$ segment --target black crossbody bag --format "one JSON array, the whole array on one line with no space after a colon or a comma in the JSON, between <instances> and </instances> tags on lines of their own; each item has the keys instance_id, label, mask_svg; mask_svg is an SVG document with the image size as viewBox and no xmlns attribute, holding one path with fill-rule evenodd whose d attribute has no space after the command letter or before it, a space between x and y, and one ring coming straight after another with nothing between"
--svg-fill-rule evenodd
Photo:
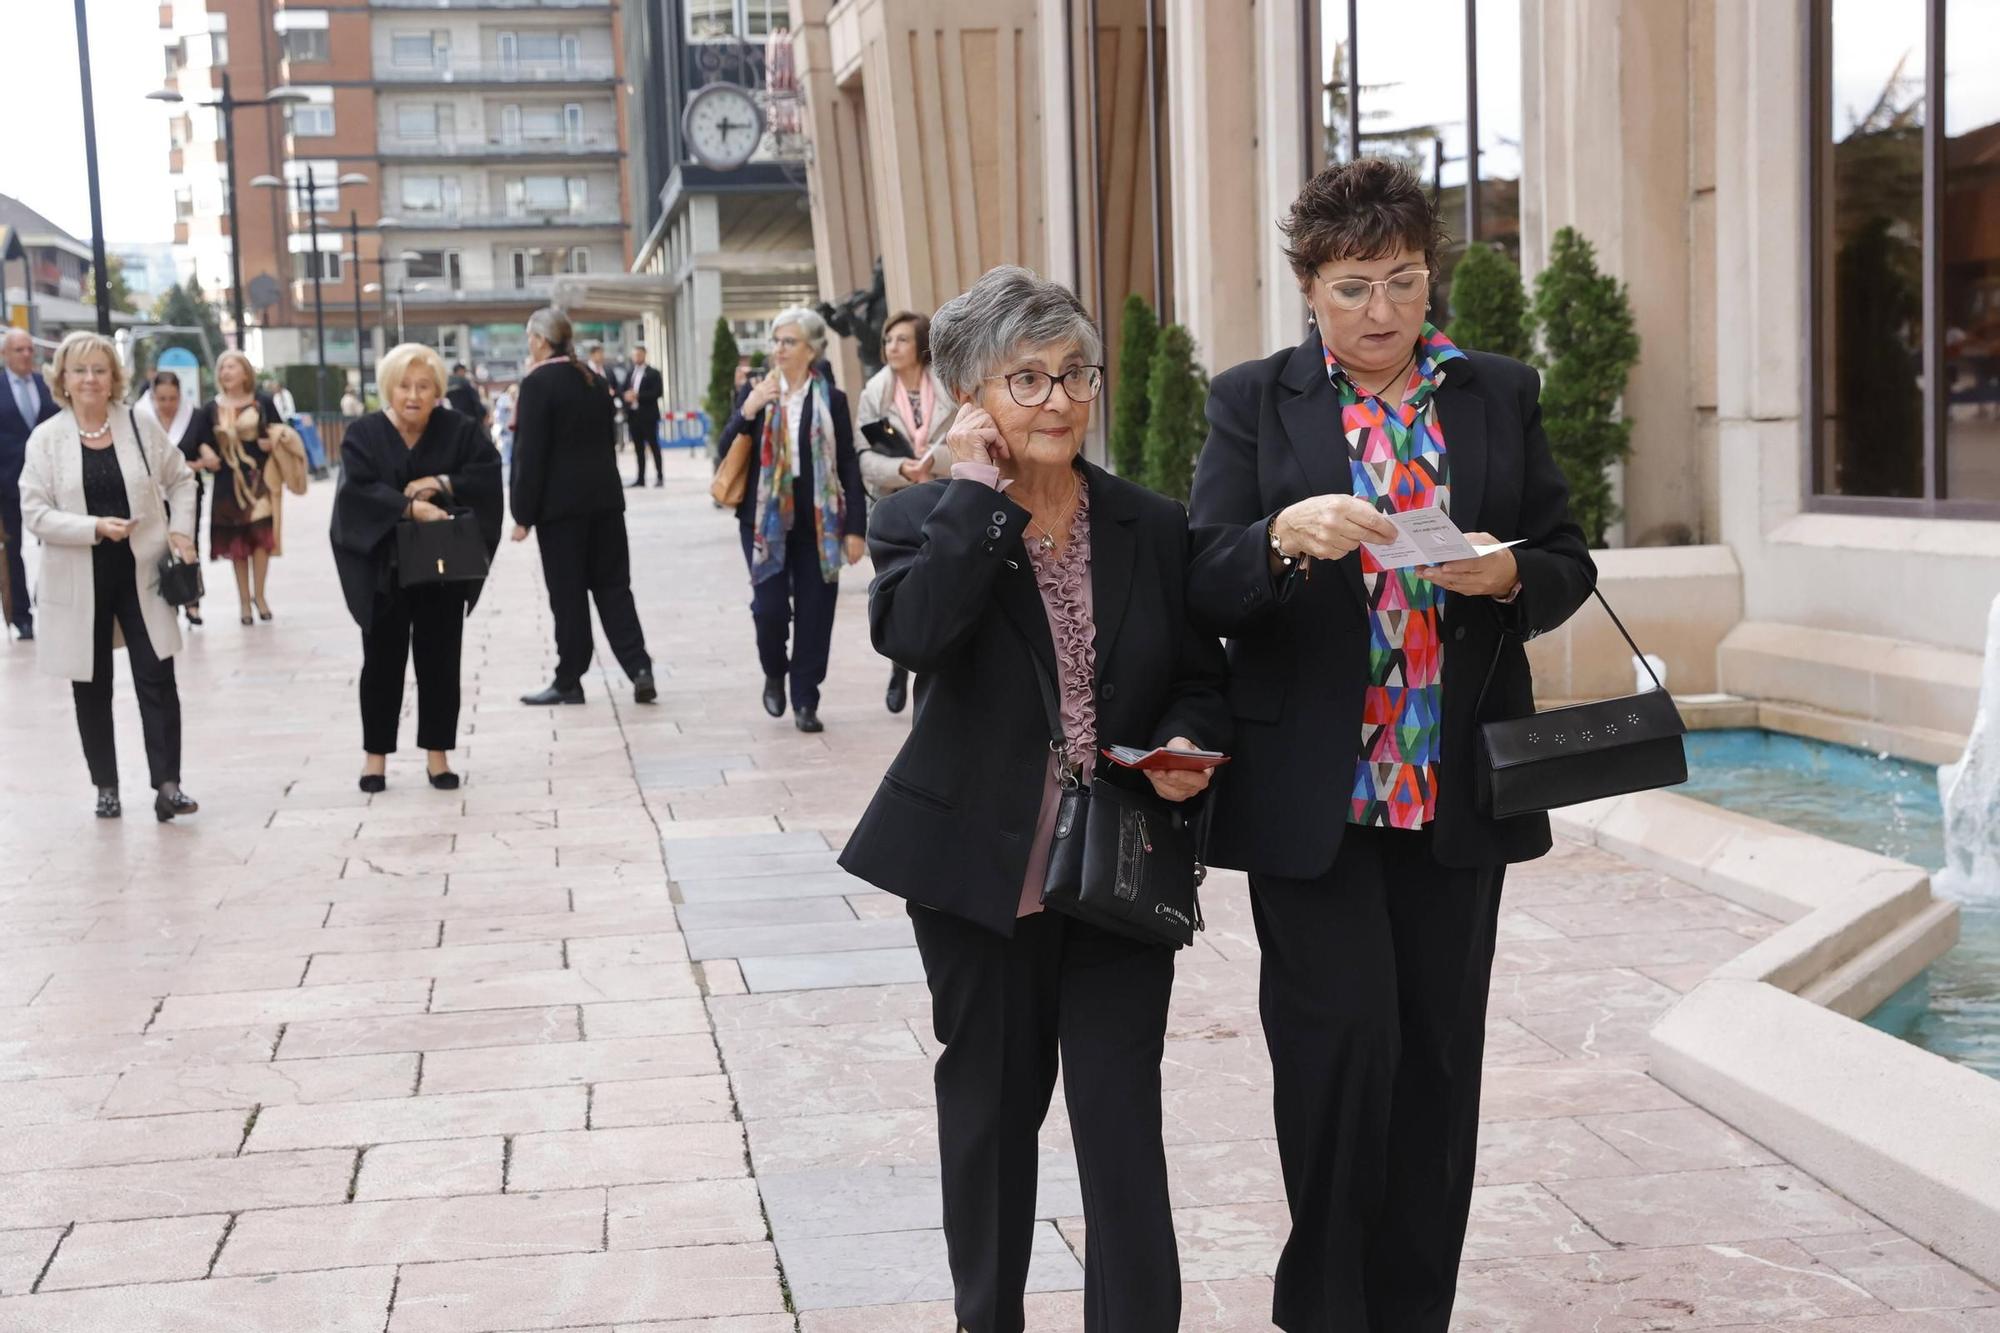
<instances>
[{"instance_id":1,"label":"black crossbody bag","mask_svg":"<svg viewBox=\"0 0 2000 1333\"><path fill-rule=\"evenodd\" d=\"M1549 710L1518 719L1491 722L1481 725L1481 769L1475 793L1480 812L1496 819L1540 812L1581 802L1678 784L1687 780L1683 719L1641 650L1600 592L1592 591L1654 683L1652 691ZM1474 716L1481 715L1507 638L1503 633L1478 696Z\"/></svg>"},{"instance_id":2,"label":"black crossbody bag","mask_svg":"<svg viewBox=\"0 0 2000 1333\"><path fill-rule=\"evenodd\" d=\"M203 573L199 564L184 562L175 554L169 541L168 549L156 564L157 586L160 597L171 607L179 608L199 603L205 594ZM127 409L149 481L153 476L143 437L139 434L135 409Z\"/></svg>"},{"instance_id":3,"label":"black crossbody bag","mask_svg":"<svg viewBox=\"0 0 2000 1333\"><path fill-rule=\"evenodd\" d=\"M1055 681L1031 648L1060 781L1058 812L1041 905L1124 937L1173 948L1191 946L1195 932L1204 929L1197 891L1207 872L1201 858L1209 819L1209 800L1199 796L1200 814L1191 818L1184 806L1106 780L1083 785L1078 766L1070 760Z\"/></svg>"}]
</instances>

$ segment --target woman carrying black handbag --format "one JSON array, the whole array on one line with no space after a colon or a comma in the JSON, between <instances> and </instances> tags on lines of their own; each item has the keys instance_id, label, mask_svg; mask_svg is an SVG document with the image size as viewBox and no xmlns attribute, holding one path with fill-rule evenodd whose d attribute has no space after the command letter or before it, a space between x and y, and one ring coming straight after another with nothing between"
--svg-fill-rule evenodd
<instances>
[{"instance_id":1,"label":"woman carrying black handbag","mask_svg":"<svg viewBox=\"0 0 2000 1333\"><path fill-rule=\"evenodd\" d=\"M1191 628L1183 599L1190 538L1181 506L1078 458L1102 378L1100 335L1072 293L1021 268L998 268L939 310L931 327L936 367L957 402L949 436L953 476L902 489L875 507L868 540L877 571L868 609L876 649L917 676L914 727L840 858L848 872L908 900L943 1049L935 1074L946 1239L959 1325L973 1333L1019 1333L1034 1228L1037 1137L1061 1064L1089 1226L1084 1301L1087 1333L1156 1333L1178 1327L1181 1291L1161 1135L1160 1074L1175 956L1170 944L1131 937L1044 905L1069 783L1093 782L1091 829L1101 837L1119 826L1110 784L1123 780L1172 808L1208 786L1206 771L1110 775L1098 751L1109 745L1224 750L1229 740L1219 644Z\"/></svg>"},{"instance_id":2,"label":"woman carrying black handbag","mask_svg":"<svg viewBox=\"0 0 2000 1333\"><path fill-rule=\"evenodd\" d=\"M363 632L363 661L359 682L365 761L359 787L369 793L385 790L387 756L395 751L407 662L414 658L418 690L417 744L428 752L428 778L434 788L454 790L460 781L448 764L458 722L463 621L482 591L485 566L499 546L502 517L501 457L478 420L439 407L448 380L438 353L420 344L393 347L379 364L377 377L385 409L358 419L346 433L330 528L335 561L349 611ZM484 552L457 550L463 543L400 532L406 524L472 525ZM441 568L404 575L399 554L413 548L432 553Z\"/></svg>"}]
</instances>

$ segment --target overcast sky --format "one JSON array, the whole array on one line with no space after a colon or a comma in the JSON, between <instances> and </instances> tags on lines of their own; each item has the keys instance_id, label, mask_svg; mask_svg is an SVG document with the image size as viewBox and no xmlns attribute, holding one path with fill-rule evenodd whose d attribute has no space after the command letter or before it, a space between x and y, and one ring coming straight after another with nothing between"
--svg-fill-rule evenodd
<instances>
[{"instance_id":1,"label":"overcast sky","mask_svg":"<svg viewBox=\"0 0 2000 1333\"><path fill-rule=\"evenodd\" d=\"M91 230L73 2L69 0L3 0L9 130L0 157L0 192L18 198L79 238L88 239ZM157 5L146 0L87 0L104 223L107 239L114 242L173 240L172 189L168 172L167 107L143 98L163 83L164 59Z\"/></svg>"}]
</instances>

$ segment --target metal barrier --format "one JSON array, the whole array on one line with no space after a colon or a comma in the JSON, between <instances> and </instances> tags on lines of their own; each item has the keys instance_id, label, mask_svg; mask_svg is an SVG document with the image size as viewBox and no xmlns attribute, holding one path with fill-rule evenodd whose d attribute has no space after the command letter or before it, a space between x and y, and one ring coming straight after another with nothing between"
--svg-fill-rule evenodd
<instances>
[{"instance_id":1,"label":"metal barrier","mask_svg":"<svg viewBox=\"0 0 2000 1333\"><path fill-rule=\"evenodd\" d=\"M660 444L664 447L699 449L707 446L711 425L707 412L696 410L667 412L662 415Z\"/></svg>"}]
</instances>

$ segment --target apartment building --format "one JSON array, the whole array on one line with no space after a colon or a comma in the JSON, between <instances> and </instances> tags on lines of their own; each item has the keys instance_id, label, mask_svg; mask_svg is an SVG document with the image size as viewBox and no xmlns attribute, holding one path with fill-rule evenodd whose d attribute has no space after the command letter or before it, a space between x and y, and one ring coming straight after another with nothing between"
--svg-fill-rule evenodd
<instances>
[{"instance_id":1,"label":"apartment building","mask_svg":"<svg viewBox=\"0 0 2000 1333\"><path fill-rule=\"evenodd\" d=\"M319 271L330 364L353 367L400 338L427 342L493 380L512 378L524 353L521 324L563 275L622 271L630 248L621 170L625 141L617 12L609 0L327 0L309 5L270 0L180 0L163 6L184 95L190 81L205 93L226 69L239 100L288 89L288 106L236 112L244 274L253 357L276 365L314 357L313 275ZM204 283L226 281L219 159L212 111L199 123L192 109L176 133L188 243ZM298 190L251 189L258 174L300 181L311 169L321 222L317 250ZM619 344L622 328L586 330ZM200 254L205 234L221 242ZM258 121L273 131L260 142Z\"/></svg>"}]
</instances>

